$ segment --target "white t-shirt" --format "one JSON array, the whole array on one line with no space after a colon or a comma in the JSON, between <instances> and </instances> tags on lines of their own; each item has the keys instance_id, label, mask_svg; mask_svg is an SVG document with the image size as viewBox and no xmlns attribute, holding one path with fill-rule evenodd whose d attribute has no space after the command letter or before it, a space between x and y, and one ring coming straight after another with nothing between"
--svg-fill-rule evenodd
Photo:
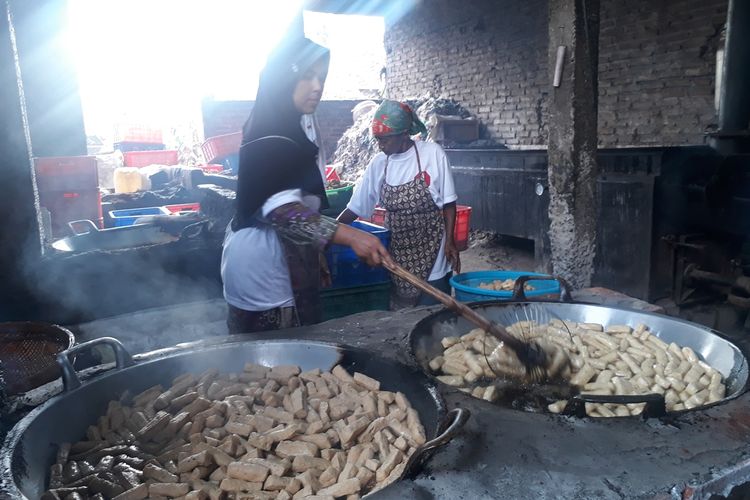
<instances>
[{"instance_id":1,"label":"white t-shirt","mask_svg":"<svg viewBox=\"0 0 750 500\"><path fill-rule=\"evenodd\" d=\"M252 227L233 232L229 224L226 230L222 254L221 273L225 300L232 306L249 311L263 311L281 307L289 307L295 304L286 259L276 231L269 227ZM321 201L315 196L303 196L301 189L283 191L269 198L262 207L262 213L264 217L277 208L289 203L300 202L317 211ZM301 125L310 141L318 144L318 133L314 115L301 115ZM325 184L325 165L319 153L318 165Z\"/></svg>"},{"instance_id":2,"label":"white t-shirt","mask_svg":"<svg viewBox=\"0 0 750 500\"><path fill-rule=\"evenodd\" d=\"M276 231L269 227L250 227L233 232L230 224L227 228L222 252L221 273L223 284L224 297L228 304L247 311L260 311L295 305L286 259ZM269 198L262 207L262 213L264 217L277 208L289 203L300 202L315 210L319 209L320 199L314 196L303 196L301 189L283 191Z\"/></svg>"},{"instance_id":3,"label":"white t-shirt","mask_svg":"<svg viewBox=\"0 0 750 500\"><path fill-rule=\"evenodd\" d=\"M372 159L363 176L357 184L347 208L361 217L370 217L380 200L380 191L384 180L390 185L400 185L413 181L419 170L415 149L411 148L403 153L391 155L388 159L387 179L384 179L385 171L386 155L381 152ZM429 191L437 207L442 209L444 205L458 200L447 156L439 144L428 142L416 141L415 145L418 149L422 170L427 172L430 177ZM444 252L445 238L444 234L436 261L428 278L431 282L442 278L452 270Z\"/></svg>"}]
</instances>

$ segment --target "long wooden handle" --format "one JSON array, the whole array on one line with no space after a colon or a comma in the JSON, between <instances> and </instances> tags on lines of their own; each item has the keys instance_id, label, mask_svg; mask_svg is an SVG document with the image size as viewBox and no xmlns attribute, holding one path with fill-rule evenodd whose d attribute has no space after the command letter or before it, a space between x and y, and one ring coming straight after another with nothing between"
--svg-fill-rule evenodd
<instances>
[{"instance_id":1,"label":"long wooden handle","mask_svg":"<svg viewBox=\"0 0 750 500\"><path fill-rule=\"evenodd\" d=\"M515 337L511 335L503 328L496 324L491 322L466 305L459 302L450 296L417 277L394 262L389 260L383 262L383 267L398 277L403 279L415 287L434 298L451 310L457 313L476 326L492 334L520 355L525 349L525 344Z\"/></svg>"}]
</instances>

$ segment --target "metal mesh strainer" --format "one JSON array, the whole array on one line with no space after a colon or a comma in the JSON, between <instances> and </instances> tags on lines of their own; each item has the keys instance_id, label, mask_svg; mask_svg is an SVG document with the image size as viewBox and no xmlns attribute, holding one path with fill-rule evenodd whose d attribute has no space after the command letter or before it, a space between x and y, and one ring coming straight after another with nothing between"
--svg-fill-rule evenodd
<instances>
[{"instance_id":1,"label":"metal mesh strainer","mask_svg":"<svg viewBox=\"0 0 750 500\"><path fill-rule=\"evenodd\" d=\"M527 343L541 341L551 345L551 337L556 335L571 338L570 330L565 322L542 303L528 302L512 303L502 309L494 319L494 323L505 328L507 332ZM482 343L484 347L484 358L497 377L513 376L520 377L524 372L525 368L511 350L505 348L493 338L484 335ZM554 353L562 357L552 363L568 363L567 356L560 351ZM569 370L557 371L552 371L558 376L569 375ZM554 319L557 327L549 327Z\"/></svg>"},{"instance_id":2,"label":"metal mesh strainer","mask_svg":"<svg viewBox=\"0 0 750 500\"><path fill-rule=\"evenodd\" d=\"M57 325L38 322L7 322L0 324L0 369L3 373L7 394L16 394L24 392L55 379L59 376L59 368L55 360L56 354L72 346L74 342L74 336L70 331Z\"/></svg>"}]
</instances>

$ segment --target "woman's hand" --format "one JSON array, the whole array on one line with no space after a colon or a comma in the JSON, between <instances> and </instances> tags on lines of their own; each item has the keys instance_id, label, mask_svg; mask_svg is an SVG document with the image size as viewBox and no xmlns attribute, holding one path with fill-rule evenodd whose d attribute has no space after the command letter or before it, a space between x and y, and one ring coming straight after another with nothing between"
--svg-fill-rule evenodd
<instances>
[{"instance_id":1,"label":"woman's hand","mask_svg":"<svg viewBox=\"0 0 750 500\"><path fill-rule=\"evenodd\" d=\"M386 259L390 259L390 255L379 239L373 235L362 231L360 235L352 242L351 247L357 256L371 266L380 266Z\"/></svg>"},{"instance_id":2,"label":"woman's hand","mask_svg":"<svg viewBox=\"0 0 750 500\"><path fill-rule=\"evenodd\" d=\"M369 233L356 229L344 224L340 224L332 240L335 243L350 246L357 256L371 266L380 266L385 261L392 261L388 252L377 237Z\"/></svg>"},{"instance_id":3,"label":"woman's hand","mask_svg":"<svg viewBox=\"0 0 750 500\"><path fill-rule=\"evenodd\" d=\"M460 254L456 247L455 242L452 238L447 238L445 245L445 255L448 261L451 265L453 270L456 274L460 273L461 267Z\"/></svg>"}]
</instances>

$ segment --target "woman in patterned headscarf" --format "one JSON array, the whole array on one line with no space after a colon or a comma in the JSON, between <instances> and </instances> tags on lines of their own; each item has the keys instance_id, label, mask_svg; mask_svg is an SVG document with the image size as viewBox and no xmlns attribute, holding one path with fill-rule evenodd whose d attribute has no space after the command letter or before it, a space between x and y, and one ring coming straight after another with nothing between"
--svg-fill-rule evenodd
<instances>
[{"instance_id":1,"label":"woman in patterned headscarf","mask_svg":"<svg viewBox=\"0 0 750 500\"><path fill-rule=\"evenodd\" d=\"M409 271L449 294L451 271L460 272L460 260L454 239L457 197L448 161L444 151L438 144L412 140L412 135L426 135L426 128L407 104L386 100L376 109L371 128L382 152L373 158L355 189L347 208L337 220L348 223L360 216L369 217L378 204L386 210L385 224L391 231L391 253L395 261ZM391 302L394 309L435 303L433 299L423 295L416 288L395 276Z\"/></svg>"}]
</instances>

